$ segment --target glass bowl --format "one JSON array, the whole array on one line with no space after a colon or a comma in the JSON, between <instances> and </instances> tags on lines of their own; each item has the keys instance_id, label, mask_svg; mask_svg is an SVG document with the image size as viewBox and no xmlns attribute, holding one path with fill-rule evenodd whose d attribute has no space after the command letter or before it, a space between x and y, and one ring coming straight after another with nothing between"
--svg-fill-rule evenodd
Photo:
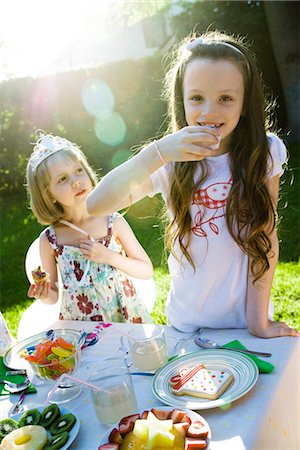
<instances>
[{"instance_id":1,"label":"glass bowl","mask_svg":"<svg viewBox=\"0 0 300 450\"><path fill-rule=\"evenodd\" d=\"M59 379L62 374L66 373L71 375L75 372L80 362L81 356L81 350L79 340L80 333L70 330L54 330L51 339L44 333L42 338L36 340L32 339L30 347L26 347L24 358L29 364L33 374L45 382L54 383ZM67 380L63 380L56 392L51 402L56 403L64 403L78 396L81 391L81 387L74 385Z\"/></svg>"}]
</instances>

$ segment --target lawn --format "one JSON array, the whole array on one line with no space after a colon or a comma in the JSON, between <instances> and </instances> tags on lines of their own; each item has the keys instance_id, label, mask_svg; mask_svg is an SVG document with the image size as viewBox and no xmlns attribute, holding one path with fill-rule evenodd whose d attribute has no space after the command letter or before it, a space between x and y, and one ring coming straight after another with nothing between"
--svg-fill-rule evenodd
<instances>
[{"instance_id":1,"label":"lawn","mask_svg":"<svg viewBox=\"0 0 300 450\"><path fill-rule=\"evenodd\" d=\"M31 215L26 204L25 193L23 197L2 197L0 203L2 212L1 217L1 310L13 335L16 335L18 324L23 311L30 305L31 301L27 296L28 282L25 275L24 264L26 252L30 244L39 234L42 228ZM290 163L295 177L293 184L289 186L290 173L286 173L281 195L279 214L282 218L279 228L279 235L281 243L280 262L277 267L272 290L272 298L275 309L275 319L286 321L289 325L300 329L300 272L299 249L299 201L298 197L299 187L299 178L298 161L295 157ZM152 315L155 323L166 323L164 311L164 306L170 282L170 277L168 273L161 234L162 228L158 217L162 204L157 198L151 200L147 198L130 208L126 216L140 241L150 256L155 268L154 276L157 292L157 298Z\"/></svg>"}]
</instances>

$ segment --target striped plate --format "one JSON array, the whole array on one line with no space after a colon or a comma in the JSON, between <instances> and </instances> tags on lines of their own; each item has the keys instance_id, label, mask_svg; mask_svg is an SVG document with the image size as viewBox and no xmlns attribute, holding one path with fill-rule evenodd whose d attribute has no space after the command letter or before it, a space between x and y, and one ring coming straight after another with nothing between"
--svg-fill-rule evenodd
<instances>
[{"instance_id":1,"label":"striped plate","mask_svg":"<svg viewBox=\"0 0 300 450\"><path fill-rule=\"evenodd\" d=\"M229 404L243 396L250 391L257 382L259 373L256 364L248 357L242 354L228 350L216 349L210 350L203 350L185 355L175 359L164 366L155 374L152 384L152 390L155 396L162 402L168 405L193 410L201 410L219 407ZM230 387L216 400L210 400L202 398L185 395L181 396L175 395L171 392L170 378L178 373L178 371L184 368L190 369L198 363L203 363L207 369L214 370L224 370L232 373L234 377L234 381Z\"/></svg>"}]
</instances>

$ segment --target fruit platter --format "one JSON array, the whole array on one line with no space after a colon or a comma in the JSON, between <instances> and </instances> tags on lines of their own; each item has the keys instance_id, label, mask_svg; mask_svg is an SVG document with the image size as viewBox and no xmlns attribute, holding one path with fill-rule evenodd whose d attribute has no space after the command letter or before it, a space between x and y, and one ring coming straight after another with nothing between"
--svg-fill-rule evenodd
<instances>
[{"instance_id":1,"label":"fruit platter","mask_svg":"<svg viewBox=\"0 0 300 450\"><path fill-rule=\"evenodd\" d=\"M22 450L30 449L31 450L54 450L58 449L65 450L70 446L75 439L79 431L80 424L79 419L76 414L65 408L59 406L54 403L46 407L40 406L26 411L13 416L13 418L6 418L0 421L0 446L1 450L16 450L22 448Z\"/></svg>"},{"instance_id":2,"label":"fruit platter","mask_svg":"<svg viewBox=\"0 0 300 450\"><path fill-rule=\"evenodd\" d=\"M183 409L172 409L169 407L158 406L149 410L144 410L132 415L125 417L117 424L110 428L99 443L98 450L164 450L169 449L178 450L209 449L211 438L211 431L209 425L203 417L194 411Z\"/></svg>"}]
</instances>

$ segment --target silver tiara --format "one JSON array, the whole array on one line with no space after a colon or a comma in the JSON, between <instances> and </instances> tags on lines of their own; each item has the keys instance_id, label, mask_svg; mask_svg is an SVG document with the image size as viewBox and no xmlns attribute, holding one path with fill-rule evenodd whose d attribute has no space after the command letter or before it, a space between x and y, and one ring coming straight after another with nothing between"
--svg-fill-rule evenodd
<instances>
[{"instance_id":1,"label":"silver tiara","mask_svg":"<svg viewBox=\"0 0 300 450\"><path fill-rule=\"evenodd\" d=\"M29 162L32 168L33 174L39 165L47 158L57 152L61 150L68 149L73 149L77 146L66 139L58 136L54 136L50 134L46 134L42 132L39 132L39 139L35 144Z\"/></svg>"}]
</instances>

